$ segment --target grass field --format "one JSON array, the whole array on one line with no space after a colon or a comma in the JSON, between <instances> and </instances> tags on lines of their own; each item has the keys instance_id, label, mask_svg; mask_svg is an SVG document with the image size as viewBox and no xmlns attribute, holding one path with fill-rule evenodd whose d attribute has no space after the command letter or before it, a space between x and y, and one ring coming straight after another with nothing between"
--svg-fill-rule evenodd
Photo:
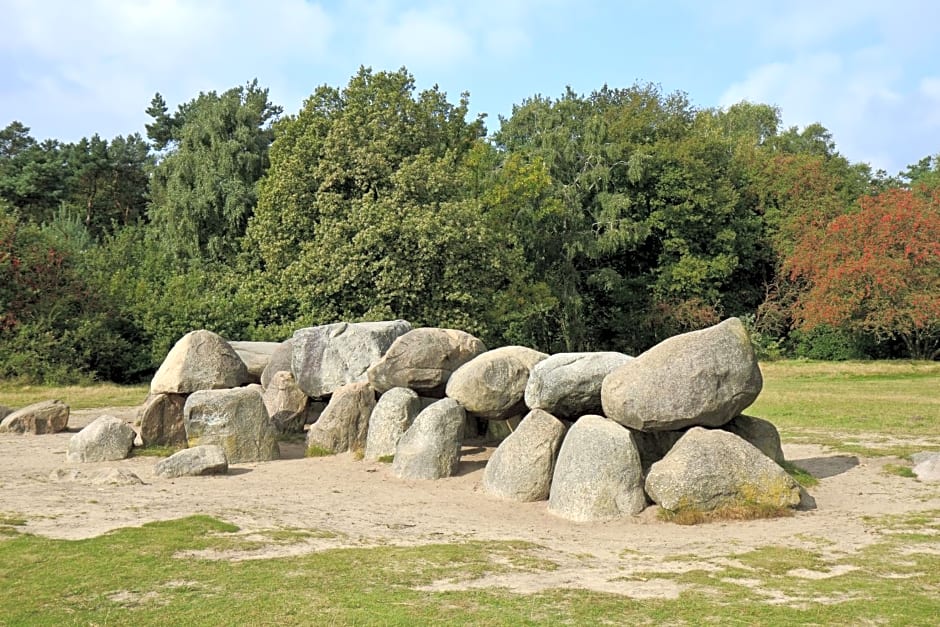
<instances>
[{"instance_id":1,"label":"grass field","mask_svg":"<svg viewBox=\"0 0 940 627\"><path fill-rule=\"evenodd\" d=\"M56 386L18 385L0 381L0 405L17 409L30 404L46 400L57 399L69 405L71 409L87 409L105 407L134 406L142 404L148 395L149 385L125 386L105 383L88 386Z\"/></svg>"},{"instance_id":2,"label":"grass field","mask_svg":"<svg viewBox=\"0 0 940 627\"><path fill-rule=\"evenodd\" d=\"M4 512L0 505L0 625L260 625L264 624L373 625L679 624L743 624L936 625L940 608L940 510L865 519L876 541L856 552L833 554L821 543L818 550L770 546L717 559L674 555L701 565L681 573L664 569L629 574L630 581L671 580L682 587L678 598L637 599L577 589L560 588L520 595L498 587L446 592L428 591L428 584L444 579L476 580L497 574L530 573L558 568L536 545L519 542L466 542L406 547L335 549L298 557L236 561L208 557L206 552L245 548L248 540L227 523L200 516L125 529L83 541L54 540L20 533L24 518L16 512ZM853 447L856 438L883 439L889 449L898 435L929 439L940 437L940 363L764 363L765 392L748 412L779 424L787 441L827 439L826 444ZM16 406L54 396L86 406L139 404L147 394L144 387L97 386L86 390L65 388L19 390L0 386L0 403ZM324 531L304 529L273 531L267 542L286 544ZM796 576L797 571L820 573L821 577Z\"/></svg>"}]
</instances>

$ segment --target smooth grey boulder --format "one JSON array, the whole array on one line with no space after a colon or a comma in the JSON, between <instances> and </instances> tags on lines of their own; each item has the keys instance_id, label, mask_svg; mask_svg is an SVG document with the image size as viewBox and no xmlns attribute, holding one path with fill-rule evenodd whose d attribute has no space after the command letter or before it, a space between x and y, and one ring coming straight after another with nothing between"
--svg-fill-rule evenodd
<instances>
[{"instance_id":1,"label":"smooth grey boulder","mask_svg":"<svg viewBox=\"0 0 940 627\"><path fill-rule=\"evenodd\" d=\"M940 481L940 452L933 452L917 458L913 467L913 472L920 481Z\"/></svg>"},{"instance_id":2,"label":"smooth grey boulder","mask_svg":"<svg viewBox=\"0 0 940 627\"><path fill-rule=\"evenodd\" d=\"M32 404L11 413L0 421L0 432L41 435L61 432L67 428L69 416L69 407L60 400L48 400Z\"/></svg>"},{"instance_id":3,"label":"smooth grey boulder","mask_svg":"<svg viewBox=\"0 0 940 627\"><path fill-rule=\"evenodd\" d=\"M250 383L251 379L246 366L233 348L220 336L208 330L197 330L186 334L173 346L152 379L150 388L151 394L169 393L176 394L187 394L202 390L226 389L238 387Z\"/></svg>"},{"instance_id":4,"label":"smooth grey boulder","mask_svg":"<svg viewBox=\"0 0 940 627\"><path fill-rule=\"evenodd\" d=\"M327 396L341 386L354 382L366 381L366 370L381 358L397 338L411 330L411 325L405 320L353 323L343 322L301 329L293 335L292 365L291 369L299 386L308 396L315 398Z\"/></svg>"},{"instance_id":5,"label":"smooth grey boulder","mask_svg":"<svg viewBox=\"0 0 940 627\"><path fill-rule=\"evenodd\" d=\"M229 345L234 349L245 365L252 382L260 383L262 374L275 351L281 346L281 342L243 341L228 341Z\"/></svg>"},{"instance_id":6,"label":"smooth grey boulder","mask_svg":"<svg viewBox=\"0 0 940 627\"><path fill-rule=\"evenodd\" d=\"M801 489L794 479L777 464L755 447L741 438L725 430L694 427L687 431L662 460L653 464L646 478L646 491L652 500L666 510L675 511L686 509L702 511L710 511L721 507L744 504L783 507L797 507L801 502Z\"/></svg>"},{"instance_id":7,"label":"smooth grey boulder","mask_svg":"<svg viewBox=\"0 0 940 627\"><path fill-rule=\"evenodd\" d=\"M267 413L260 392L255 388L238 388L234 389L198 391L189 396L184 407L184 423L189 447L210 444L220 445L224 451L229 463L238 463L280 459L276 428Z\"/></svg>"},{"instance_id":8,"label":"smooth grey boulder","mask_svg":"<svg viewBox=\"0 0 940 627\"><path fill-rule=\"evenodd\" d=\"M369 381L378 392L383 393L395 387L406 387L414 390L423 396L439 397L444 394L446 384L455 370L486 350L485 345L478 338L459 330L436 328L420 328L409 331L395 340L383 357L367 371Z\"/></svg>"},{"instance_id":9,"label":"smooth grey boulder","mask_svg":"<svg viewBox=\"0 0 940 627\"><path fill-rule=\"evenodd\" d=\"M151 394L146 400L139 412L139 433L142 446L156 445L161 446L185 446L187 442L186 432L183 422L183 411L186 400L186 395L180 394L164 394Z\"/></svg>"},{"instance_id":10,"label":"smooth grey boulder","mask_svg":"<svg viewBox=\"0 0 940 627\"><path fill-rule=\"evenodd\" d=\"M580 418L569 430L561 446L555 468L549 498L548 511L557 516L579 522L610 520L638 514L645 508L647 503L642 484L643 475L640 458L630 432L622 426L602 416L587 415Z\"/></svg>"},{"instance_id":11,"label":"smooth grey boulder","mask_svg":"<svg viewBox=\"0 0 940 627\"><path fill-rule=\"evenodd\" d=\"M261 375L260 382L263 387L267 388L271 379L275 373L281 371L292 372L292 359L294 342L292 338L279 344L272 353L270 358Z\"/></svg>"},{"instance_id":12,"label":"smooth grey boulder","mask_svg":"<svg viewBox=\"0 0 940 627\"><path fill-rule=\"evenodd\" d=\"M452 476L458 467L461 443L460 436L464 426L466 412L454 399L444 398L429 406L420 413L399 440L392 466L392 473L399 478L432 480Z\"/></svg>"},{"instance_id":13,"label":"smooth grey boulder","mask_svg":"<svg viewBox=\"0 0 940 627\"><path fill-rule=\"evenodd\" d=\"M470 414L489 420L502 420L526 412L523 398L531 368L549 355L521 346L506 346L481 353L458 368L449 378L446 385L446 395L458 401Z\"/></svg>"},{"instance_id":14,"label":"smooth grey boulder","mask_svg":"<svg viewBox=\"0 0 940 627\"><path fill-rule=\"evenodd\" d=\"M215 445L201 445L195 447L182 450L156 463L154 467L154 475L165 478L174 478L184 476L198 476L218 474L226 474L228 470L228 461L221 446Z\"/></svg>"},{"instance_id":15,"label":"smooth grey boulder","mask_svg":"<svg viewBox=\"0 0 940 627\"><path fill-rule=\"evenodd\" d=\"M669 338L613 371L604 379L601 398L605 415L626 426L643 431L677 430L689 426L719 427L739 414L756 399L762 387L762 377L753 348L745 328L737 318L730 318L714 326Z\"/></svg>"},{"instance_id":16,"label":"smooth grey boulder","mask_svg":"<svg viewBox=\"0 0 940 627\"><path fill-rule=\"evenodd\" d=\"M755 447L772 460L779 464L783 463L785 458L782 450L781 439L778 431L774 425L768 421L763 419L745 415L739 415L719 428L738 436Z\"/></svg>"},{"instance_id":17,"label":"smooth grey boulder","mask_svg":"<svg viewBox=\"0 0 940 627\"><path fill-rule=\"evenodd\" d=\"M490 458L484 470L482 485L484 492L497 497L522 502L536 501L548 498L557 454L566 430L564 423L546 412L536 409L528 413L515 430L503 441Z\"/></svg>"},{"instance_id":18,"label":"smooth grey boulder","mask_svg":"<svg viewBox=\"0 0 940 627\"><path fill-rule=\"evenodd\" d=\"M263 391L262 396L264 404L272 421L280 433L301 433L305 423L309 398L297 385L292 372L279 371L273 375L268 385Z\"/></svg>"},{"instance_id":19,"label":"smooth grey boulder","mask_svg":"<svg viewBox=\"0 0 940 627\"><path fill-rule=\"evenodd\" d=\"M364 459L372 461L377 460L382 457L394 456L398 442L415 418L421 412L421 400L415 391L405 388L393 388L382 395L378 400L370 417L365 449Z\"/></svg>"},{"instance_id":20,"label":"smooth grey boulder","mask_svg":"<svg viewBox=\"0 0 940 627\"><path fill-rule=\"evenodd\" d=\"M136 433L132 427L119 418L109 415L102 415L95 419L70 439L67 447L66 460L70 462L94 462L122 460L128 457L133 446Z\"/></svg>"},{"instance_id":21,"label":"smooth grey boulder","mask_svg":"<svg viewBox=\"0 0 940 627\"><path fill-rule=\"evenodd\" d=\"M376 404L375 392L368 382L362 381L344 385L336 389L325 409L317 421L309 427L306 440L308 448L316 448L320 452L341 453L349 451L362 451L365 445L371 414Z\"/></svg>"},{"instance_id":22,"label":"smooth grey boulder","mask_svg":"<svg viewBox=\"0 0 940 627\"><path fill-rule=\"evenodd\" d=\"M601 388L604 378L614 370L632 359L629 355L615 352L584 352L582 353L560 353L552 355L534 366L528 380L524 393L525 405L533 409L541 409L561 418L576 418L583 415L601 413Z\"/></svg>"}]
</instances>

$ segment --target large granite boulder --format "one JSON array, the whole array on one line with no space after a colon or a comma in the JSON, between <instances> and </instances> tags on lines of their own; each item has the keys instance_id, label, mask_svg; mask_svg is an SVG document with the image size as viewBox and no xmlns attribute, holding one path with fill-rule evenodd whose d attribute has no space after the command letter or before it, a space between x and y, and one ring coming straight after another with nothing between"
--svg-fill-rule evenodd
<instances>
[{"instance_id":1,"label":"large granite boulder","mask_svg":"<svg viewBox=\"0 0 940 627\"><path fill-rule=\"evenodd\" d=\"M580 418L569 430L561 446L555 468L549 498L548 511L560 517L579 522L611 520L640 513L646 507L646 498L643 491L641 461L630 432L622 426L602 416L588 415Z\"/></svg>"},{"instance_id":2,"label":"large granite boulder","mask_svg":"<svg viewBox=\"0 0 940 627\"><path fill-rule=\"evenodd\" d=\"M208 330L197 330L184 335L171 349L151 381L151 394L169 393L174 394L187 394L202 390L226 389L238 387L250 383L251 379L246 366L233 348L222 337Z\"/></svg>"},{"instance_id":3,"label":"large granite boulder","mask_svg":"<svg viewBox=\"0 0 940 627\"><path fill-rule=\"evenodd\" d=\"M383 393L395 387L407 387L424 396L437 397L443 396L447 382L455 370L486 350L482 341L464 331L436 328L419 328L410 331L395 340L382 359L369 368L367 374L370 382L378 392Z\"/></svg>"},{"instance_id":4,"label":"large granite boulder","mask_svg":"<svg viewBox=\"0 0 940 627\"><path fill-rule=\"evenodd\" d=\"M157 445L162 446L185 446L187 442L186 432L183 422L183 411L186 400L186 395L180 394L151 394L146 400L139 413L139 434L143 446Z\"/></svg>"},{"instance_id":5,"label":"large granite boulder","mask_svg":"<svg viewBox=\"0 0 940 627\"><path fill-rule=\"evenodd\" d=\"M485 352L475 357L455 370L446 384L446 395L458 401L470 414L489 420L502 420L526 412L523 398L531 368L549 355L521 346L507 346Z\"/></svg>"},{"instance_id":6,"label":"large granite boulder","mask_svg":"<svg viewBox=\"0 0 940 627\"><path fill-rule=\"evenodd\" d=\"M914 464L912 470L915 476L922 481L940 481L940 452L928 452L917 455L911 457Z\"/></svg>"},{"instance_id":7,"label":"large granite boulder","mask_svg":"<svg viewBox=\"0 0 940 627\"><path fill-rule=\"evenodd\" d=\"M270 417L280 433L301 433L305 423L309 398L300 388L297 384L292 373L284 371L278 371L273 376L264 390L262 396L266 408Z\"/></svg>"},{"instance_id":8,"label":"large granite boulder","mask_svg":"<svg viewBox=\"0 0 940 627\"><path fill-rule=\"evenodd\" d=\"M745 415L739 415L719 428L738 436L755 447L778 464L783 463L785 458L782 450L781 439L778 431L774 425L768 421L763 419Z\"/></svg>"},{"instance_id":9,"label":"large granite boulder","mask_svg":"<svg viewBox=\"0 0 940 627\"><path fill-rule=\"evenodd\" d=\"M588 414L598 414L601 410L601 388L604 377L633 358L618 352L585 352L583 353L561 353L550 356L533 367L524 392L525 404L532 409L540 409L562 418L574 418Z\"/></svg>"},{"instance_id":10,"label":"large granite boulder","mask_svg":"<svg viewBox=\"0 0 940 627\"><path fill-rule=\"evenodd\" d=\"M228 341L229 345L234 349L245 365L252 383L260 383L262 374L275 351L281 346L281 342L243 341Z\"/></svg>"},{"instance_id":11,"label":"large granite boulder","mask_svg":"<svg viewBox=\"0 0 940 627\"><path fill-rule=\"evenodd\" d=\"M485 468L482 484L484 492L501 498L523 502L548 499L557 454L566 430L565 423L538 408L528 413L515 430L503 441L490 458Z\"/></svg>"},{"instance_id":12,"label":"large granite boulder","mask_svg":"<svg viewBox=\"0 0 940 627\"><path fill-rule=\"evenodd\" d=\"M375 392L368 382L362 381L341 386L335 390L328 404L316 423L311 425L307 433L307 446L320 452L339 453L350 451L360 451L364 448L371 414L376 404Z\"/></svg>"},{"instance_id":13,"label":"large granite boulder","mask_svg":"<svg viewBox=\"0 0 940 627\"><path fill-rule=\"evenodd\" d=\"M109 415L102 415L94 420L71 438L68 444L66 455L66 460L70 462L96 462L121 460L128 457L133 446L136 434L133 428L117 417Z\"/></svg>"},{"instance_id":14,"label":"large granite boulder","mask_svg":"<svg viewBox=\"0 0 940 627\"><path fill-rule=\"evenodd\" d=\"M366 460L377 460L382 457L394 456L399 440L421 410L422 406L420 397L412 390L405 388L393 388L385 393L380 397L373 410L370 418L364 456Z\"/></svg>"},{"instance_id":15,"label":"large granite boulder","mask_svg":"<svg viewBox=\"0 0 940 627\"><path fill-rule=\"evenodd\" d=\"M411 330L411 325L402 319L393 321L352 323L343 322L301 329L295 332L293 338L292 371L299 386L307 395L314 398L326 396L341 386L354 382L366 381L366 370L381 358L396 339Z\"/></svg>"},{"instance_id":16,"label":"large granite boulder","mask_svg":"<svg viewBox=\"0 0 940 627\"><path fill-rule=\"evenodd\" d=\"M184 476L198 476L220 474L226 474L228 470L228 461L221 446L215 445L201 445L195 447L182 450L156 463L154 467L154 475L165 478L174 478Z\"/></svg>"},{"instance_id":17,"label":"large granite boulder","mask_svg":"<svg viewBox=\"0 0 940 627\"><path fill-rule=\"evenodd\" d=\"M780 507L796 507L801 501L801 487L781 467L755 447L734 434L723 430L695 427L688 430L663 459L653 465L646 477L645 490L652 500L668 511L676 511L685 509L707 511L725 506L744 505L766 505Z\"/></svg>"},{"instance_id":18,"label":"large granite boulder","mask_svg":"<svg viewBox=\"0 0 940 627\"><path fill-rule=\"evenodd\" d=\"M675 430L691 426L719 427L739 414L757 398L762 386L762 378L751 342L743 325L737 318L730 318L715 326L669 338L621 366L606 377L602 387L602 402L605 415L626 426L643 431Z\"/></svg>"},{"instance_id":19,"label":"large granite boulder","mask_svg":"<svg viewBox=\"0 0 940 627\"><path fill-rule=\"evenodd\" d=\"M458 466L461 442L460 437L467 413L454 399L444 398L429 406L420 413L399 440L392 466L392 473L398 477L408 479L439 479L453 475Z\"/></svg>"},{"instance_id":20,"label":"large granite boulder","mask_svg":"<svg viewBox=\"0 0 940 627\"><path fill-rule=\"evenodd\" d=\"M262 373L260 378L260 382L263 387L267 388L270 381L276 373L281 371L292 372L292 359L294 342L292 338L279 344L272 353L269 360Z\"/></svg>"},{"instance_id":21,"label":"large granite boulder","mask_svg":"<svg viewBox=\"0 0 940 627\"><path fill-rule=\"evenodd\" d=\"M235 389L198 391L189 396L184 407L184 424L190 448L207 444L215 444L221 446L229 463L235 463L274 460L280 458L276 428L267 413L260 392L255 388L237 388Z\"/></svg>"},{"instance_id":22,"label":"large granite boulder","mask_svg":"<svg viewBox=\"0 0 940 627\"><path fill-rule=\"evenodd\" d=\"M0 421L0 433L5 432L26 434L49 434L63 431L67 428L69 416L69 407L60 400L48 400L36 403L20 409L9 414Z\"/></svg>"}]
</instances>

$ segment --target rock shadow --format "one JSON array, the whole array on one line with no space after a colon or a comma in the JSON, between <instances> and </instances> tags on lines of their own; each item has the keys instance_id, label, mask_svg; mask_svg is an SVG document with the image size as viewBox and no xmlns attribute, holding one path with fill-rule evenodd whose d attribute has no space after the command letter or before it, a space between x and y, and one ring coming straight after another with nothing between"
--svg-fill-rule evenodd
<instances>
[{"instance_id":1,"label":"rock shadow","mask_svg":"<svg viewBox=\"0 0 940 627\"><path fill-rule=\"evenodd\" d=\"M834 456L787 460L795 465L803 469L818 479L824 479L844 473L859 465L859 461L858 457L851 455L836 455Z\"/></svg>"}]
</instances>

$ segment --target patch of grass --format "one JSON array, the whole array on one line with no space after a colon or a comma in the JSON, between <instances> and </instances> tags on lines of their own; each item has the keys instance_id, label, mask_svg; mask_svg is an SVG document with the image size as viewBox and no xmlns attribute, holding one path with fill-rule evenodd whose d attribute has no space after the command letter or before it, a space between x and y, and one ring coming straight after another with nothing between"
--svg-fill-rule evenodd
<instances>
[{"instance_id":1,"label":"patch of grass","mask_svg":"<svg viewBox=\"0 0 940 627\"><path fill-rule=\"evenodd\" d=\"M362 461L364 458L364 449L360 447L361 448L357 448L352 451L354 459L357 461Z\"/></svg>"},{"instance_id":2,"label":"patch of grass","mask_svg":"<svg viewBox=\"0 0 940 627\"><path fill-rule=\"evenodd\" d=\"M88 409L106 407L128 407L142 404L149 394L149 385L136 385L128 386L105 383L101 383L88 386L54 386L22 385L15 382L0 382L0 405L18 409L40 401L58 399L69 405L70 409Z\"/></svg>"},{"instance_id":3,"label":"patch of grass","mask_svg":"<svg viewBox=\"0 0 940 627\"><path fill-rule=\"evenodd\" d=\"M708 523L728 521L743 521L794 516L794 511L790 508L766 503L740 502L721 506L712 510L702 510L691 507L680 507L673 511L661 508L657 514L660 520L681 525L694 525Z\"/></svg>"},{"instance_id":4,"label":"patch of grass","mask_svg":"<svg viewBox=\"0 0 940 627\"><path fill-rule=\"evenodd\" d=\"M378 461L382 463L392 463L394 460L394 455L382 455L384 456L379 456L377 461Z\"/></svg>"},{"instance_id":5,"label":"patch of grass","mask_svg":"<svg viewBox=\"0 0 940 627\"><path fill-rule=\"evenodd\" d=\"M334 451L320 447L316 445L311 445L306 448L305 453L305 457L323 457L335 455Z\"/></svg>"},{"instance_id":6,"label":"patch of grass","mask_svg":"<svg viewBox=\"0 0 940 627\"><path fill-rule=\"evenodd\" d=\"M900 361L839 362L781 361L760 364L765 379L762 394L748 410L749 414L768 419L781 429L804 428L852 433L859 432L902 433L909 436L936 436L936 425L940 423L940 396L935 391L940 388L940 363Z\"/></svg>"},{"instance_id":7,"label":"patch of grass","mask_svg":"<svg viewBox=\"0 0 940 627\"><path fill-rule=\"evenodd\" d=\"M916 478L915 474L910 466L895 464L885 464L883 467L883 471L887 474L895 475L906 478Z\"/></svg>"},{"instance_id":8,"label":"patch of grass","mask_svg":"<svg viewBox=\"0 0 940 627\"><path fill-rule=\"evenodd\" d=\"M180 447L164 445L148 445L143 447L134 447L131 452L131 457L169 457L186 447Z\"/></svg>"},{"instance_id":9,"label":"patch of grass","mask_svg":"<svg viewBox=\"0 0 940 627\"><path fill-rule=\"evenodd\" d=\"M798 484L805 488L813 487L819 485L819 480L807 471L793 463L785 460L780 464L782 468L796 480Z\"/></svg>"},{"instance_id":10,"label":"patch of grass","mask_svg":"<svg viewBox=\"0 0 940 627\"><path fill-rule=\"evenodd\" d=\"M283 433L283 432L278 434L278 441L285 443L304 443L306 438L306 434L301 432L291 432Z\"/></svg>"}]
</instances>

